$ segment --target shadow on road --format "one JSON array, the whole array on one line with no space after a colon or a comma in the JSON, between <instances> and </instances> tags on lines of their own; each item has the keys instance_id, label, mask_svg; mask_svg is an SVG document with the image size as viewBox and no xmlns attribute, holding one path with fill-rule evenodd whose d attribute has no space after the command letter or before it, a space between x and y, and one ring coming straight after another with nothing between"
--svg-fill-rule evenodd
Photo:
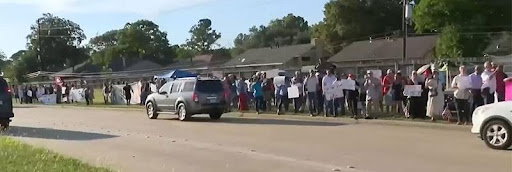
<instances>
[{"instance_id":1,"label":"shadow on road","mask_svg":"<svg viewBox=\"0 0 512 172\"><path fill-rule=\"evenodd\" d=\"M190 119L186 122L194 122L215 123L219 123L242 124L248 124L271 125L283 125L306 126L336 126L347 125L347 124L336 122L311 121L292 120L276 119L266 119L244 118L236 118L224 117L218 120L213 120L207 117L195 116ZM177 118L164 118L161 120L177 120Z\"/></svg>"},{"instance_id":2,"label":"shadow on road","mask_svg":"<svg viewBox=\"0 0 512 172\"><path fill-rule=\"evenodd\" d=\"M15 137L39 138L43 139L64 140L71 140L78 141L93 140L114 138L119 136L103 134L95 133L91 133L78 131L60 130L58 129L42 128L23 127L19 126L11 126L8 131L3 134Z\"/></svg>"}]
</instances>

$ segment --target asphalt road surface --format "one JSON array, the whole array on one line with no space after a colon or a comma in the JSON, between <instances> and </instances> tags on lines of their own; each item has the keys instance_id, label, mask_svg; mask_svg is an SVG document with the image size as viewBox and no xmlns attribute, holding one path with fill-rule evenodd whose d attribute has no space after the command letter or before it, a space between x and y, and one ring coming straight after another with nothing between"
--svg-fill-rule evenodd
<instances>
[{"instance_id":1,"label":"asphalt road surface","mask_svg":"<svg viewBox=\"0 0 512 172\"><path fill-rule=\"evenodd\" d=\"M486 171L501 172L512 172L512 151L497 151L489 149L477 138L469 132L469 127L433 125L423 124L419 127L404 125L389 125L384 122L364 122L356 123L350 119L340 120L324 119L308 120L304 119L294 120L286 120L281 118L246 116L241 118L230 115L218 121L212 121L205 117L197 117L187 122L178 121L172 116L161 115L160 120L148 120L142 111L130 110L34 107L34 108L15 108L16 116L9 132L10 135L30 144L51 149L57 152L80 159L95 165L106 166L119 171L138 172L142 171L155 172L202 172L206 171L219 172L250 172L254 171L297 172L361 171L382 172L428 172L437 171L478 172Z\"/></svg>"}]
</instances>

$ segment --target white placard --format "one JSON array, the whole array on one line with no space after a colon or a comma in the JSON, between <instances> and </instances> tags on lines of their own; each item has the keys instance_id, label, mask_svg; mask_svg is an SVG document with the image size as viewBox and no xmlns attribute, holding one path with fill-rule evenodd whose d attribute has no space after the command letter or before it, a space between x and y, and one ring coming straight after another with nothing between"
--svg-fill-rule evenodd
<instances>
[{"instance_id":1,"label":"white placard","mask_svg":"<svg viewBox=\"0 0 512 172\"><path fill-rule=\"evenodd\" d=\"M42 95L40 99L41 103L45 105L55 105L56 103L56 96L57 98L56 94L51 94L47 95Z\"/></svg>"},{"instance_id":2,"label":"white placard","mask_svg":"<svg viewBox=\"0 0 512 172\"><path fill-rule=\"evenodd\" d=\"M212 75L215 77L219 78L220 79L224 77L222 76L224 76L222 71L212 71Z\"/></svg>"},{"instance_id":3,"label":"white placard","mask_svg":"<svg viewBox=\"0 0 512 172\"><path fill-rule=\"evenodd\" d=\"M341 87L346 90L355 90L356 84L355 86L355 82L354 80L350 80L342 79L341 82Z\"/></svg>"},{"instance_id":4,"label":"white placard","mask_svg":"<svg viewBox=\"0 0 512 172\"><path fill-rule=\"evenodd\" d=\"M369 70L366 72L372 72L373 76L374 77L380 79L381 79L382 75L382 70Z\"/></svg>"},{"instance_id":5,"label":"white placard","mask_svg":"<svg viewBox=\"0 0 512 172\"><path fill-rule=\"evenodd\" d=\"M333 90L332 88L333 92L334 98L340 98L344 97L343 90L343 86L341 81L335 81L333 85Z\"/></svg>"},{"instance_id":6,"label":"white placard","mask_svg":"<svg viewBox=\"0 0 512 172\"><path fill-rule=\"evenodd\" d=\"M285 76L278 76L274 78L274 84L276 87L277 89L277 87L285 84Z\"/></svg>"},{"instance_id":7,"label":"white placard","mask_svg":"<svg viewBox=\"0 0 512 172\"><path fill-rule=\"evenodd\" d=\"M461 76L463 77L459 77L459 82L457 86L458 88L462 90L464 89L468 89L472 88L472 84L471 79L469 76Z\"/></svg>"},{"instance_id":8,"label":"white placard","mask_svg":"<svg viewBox=\"0 0 512 172\"><path fill-rule=\"evenodd\" d=\"M296 86L292 86L287 88L288 90L288 98L290 98L291 99L300 97L299 88Z\"/></svg>"},{"instance_id":9,"label":"white placard","mask_svg":"<svg viewBox=\"0 0 512 172\"><path fill-rule=\"evenodd\" d=\"M404 96L419 97L421 97L422 92L423 90L422 91L422 86L420 85L405 85L404 92Z\"/></svg>"}]
</instances>

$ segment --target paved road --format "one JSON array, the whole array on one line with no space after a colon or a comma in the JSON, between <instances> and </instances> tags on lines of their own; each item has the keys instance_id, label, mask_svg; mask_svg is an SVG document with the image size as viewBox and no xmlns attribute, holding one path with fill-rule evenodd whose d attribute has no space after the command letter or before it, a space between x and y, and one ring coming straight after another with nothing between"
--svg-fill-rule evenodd
<instances>
[{"instance_id":1,"label":"paved road","mask_svg":"<svg viewBox=\"0 0 512 172\"><path fill-rule=\"evenodd\" d=\"M75 157L93 164L109 166L114 169L131 172L149 171L153 172L188 171L250 172L255 171L302 172L355 171L390 172L413 171L417 172L448 171L480 172L484 171L503 172L512 172L512 151L496 151L486 148L482 142L469 132L469 127L420 127L385 125L368 122L356 123L348 119L346 121L310 120L288 120L265 117L224 118L219 121L212 121L204 117L199 117L189 122L180 122L170 116L164 116L159 120L148 120L141 111L128 111L78 108L38 108L19 108L15 110L16 116L10 134L26 142L51 149L63 154Z\"/></svg>"}]
</instances>

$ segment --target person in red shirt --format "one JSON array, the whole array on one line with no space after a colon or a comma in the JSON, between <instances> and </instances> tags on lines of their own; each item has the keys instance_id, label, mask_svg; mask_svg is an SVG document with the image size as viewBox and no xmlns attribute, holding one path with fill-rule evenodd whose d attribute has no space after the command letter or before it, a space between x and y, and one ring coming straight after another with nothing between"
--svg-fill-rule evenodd
<instances>
[{"instance_id":1,"label":"person in red shirt","mask_svg":"<svg viewBox=\"0 0 512 172\"><path fill-rule=\"evenodd\" d=\"M388 74L382 79L382 94L384 98L384 103L386 110L386 112L390 113L390 107L393 105L392 94L388 95L388 93L391 89L393 85L394 81L394 74L393 70L389 69L388 69L386 73Z\"/></svg>"}]
</instances>

